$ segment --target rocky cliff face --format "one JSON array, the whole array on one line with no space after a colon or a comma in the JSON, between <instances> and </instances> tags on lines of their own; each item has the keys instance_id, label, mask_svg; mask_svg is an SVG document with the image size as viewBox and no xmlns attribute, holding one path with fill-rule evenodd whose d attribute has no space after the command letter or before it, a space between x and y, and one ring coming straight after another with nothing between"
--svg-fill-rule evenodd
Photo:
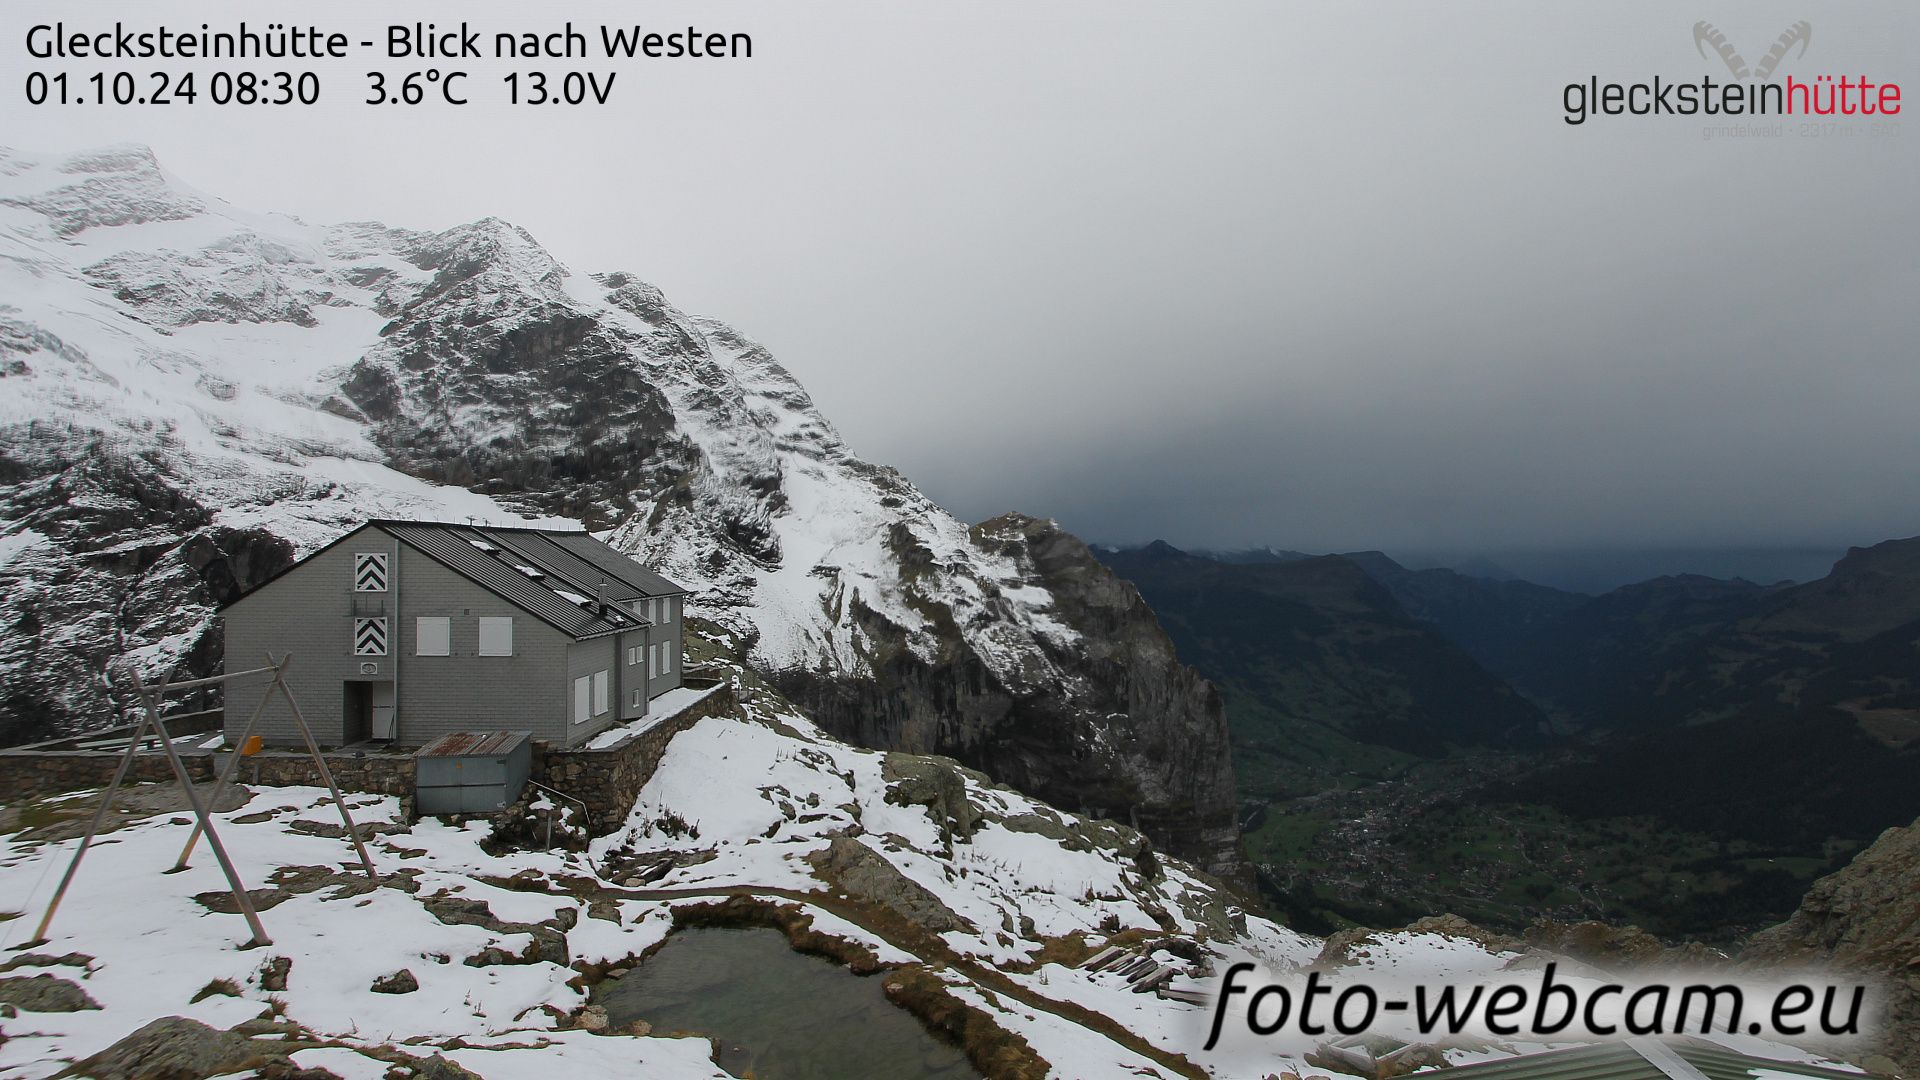
<instances>
[{"instance_id":1,"label":"rocky cliff face","mask_svg":"<svg viewBox=\"0 0 1920 1080\"><path fill-rule=\"evenodd\" d=\"M1224 711L1214 687L1183 664L1136 590L1107 571L1081 541L1049 522L1011 513L974 527L969 537L977 549L1018 567L1021 588L1050 594L1055 616L1074 633L1041 638L1040 671L1070 679L1073 691L1063 695L1017 671L1008 674L973 649L952 609L921 601L941 643L939 655L927 659L912 647L908 630L863 604L855 613L874 680L844 680L823 668L794 668L778 673L777 682L831 731L854 742L953 756L1058 805L1130 822L1175 851L1231 852L1209 864L1213 871L1240 881L1248 872L1238 857L1234 788ZM906 566L927 564L909 551L903 558Z\"/></svg>"},{"instance_id":2,"label":"rocky cliff face","mask_svg":"<svg viewBox=\"0 0 1920 1080\"><path fill-rule=\"evenodd\" d=\"M680 313L653 287L625 273L576 275L518 228L493 218L433 234L366 223L328 227L243 211L182 185L137 146L53 159L0 151L0 672L11 691L0 710L16 735L107 721L116 707L103 678L110 657L129 653L144 667L204 671L218 654L211 606L370 516L584 523L697 592L692 610L847 730L883 746L941 748L1035 790L1139 822L1157 842L1219 872L1235 872L1230 763L1213 691L1180 665L1139 600L1050 525L1010 517L970 531L891 470L854 457L799 384L764 348L725 324Z\"/></svg>"},{"instance_id":3,"label":"rocky cliff face","mask_svg":"<svg viewBox=\"0 0 1920 1080\"><path fill-rule=\"evenodd\" d=\"M1909 826L1890 829L1845 868L1817 881L1793 916L1786 922L1755 935L1741 959L1767 964L1816 961L1880 980L1888 998L1879 1050L1905 1075L1920 1074L1920 821Z\"/></svg>"}]
</instances>

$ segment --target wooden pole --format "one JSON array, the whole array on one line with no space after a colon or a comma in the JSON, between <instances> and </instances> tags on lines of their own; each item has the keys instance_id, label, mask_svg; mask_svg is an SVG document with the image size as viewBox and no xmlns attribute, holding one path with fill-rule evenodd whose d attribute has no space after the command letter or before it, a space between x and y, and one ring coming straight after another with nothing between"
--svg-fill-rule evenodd
<instances>
[{"instance_id":1,"label":"wooden pole","mask_svg":"<svg viewBox=\"0 0 1920 1080\"><path fill-rule=\"evenodd\" d=\"M216 807L237 770L242 755L241 751L252 734L272 694L272 685L263 690L261 698L249 718L240 736L240 740L218 778L209 801L210 807ZM201 827L197 821L172 870L176 872L188 868L188 861L202 833ZM230 678L238 678L256 672L241 672Z\"/></svg>"},{"instance_id":2,"label":"wooden pole","mask_svg":"<svg viewBox=\"0 0 1920 1080\"><path fill-rule=\"evenodd\" d=\"M54 893L32 938L23 948L44 944L53 917L75 876L83 858L97 835L131 766L145 726L144 718L135 724L129 735L127 746L76 851ZM164 677L161 684L163 690L168 682ZM164 742L167 734L162 729L161 738Z\"/></svg>"},{"instance_id":3,"label":"wooden pole","mask_svg":"<svg viewBox=\"0 0 1920 1080\"><path fill-rule=\"evenodd\" d=\"M230 680L258 674L271 674L271 668L259 668L233 673L167 683L161 692L166 693L222 683Z\"/></svg>"},{"instance_id":4,"label":"wooden pole","mask_svg":"<svg viewBox=\"0 0 1920 1080\"><path fill-rule=\"evenodd\" d=\"M135 686L146 704L148 722L155 727L163 749L200 826L230 886L238 907L246 919L253 936L251 945L263 946L272 944L211 820L207 809L201 802L176 748L160 723L158 715L158 694L143 684L137 672L134 676Z\"/></svg>"},{"instance_id":5,"label":"wooden pole","mask_svg":"<svg viewBox=\"0 0 1920 1080\"><path fill-rule=\"evenodd\" d=\"M284 696L318 771L325 782L339 811L348 835L352 841L367 875L372 880L378 881L378 876L367 850L347 807L334 777L323 756L296 700L284 679L285 670L292 662L292 653L287 654L277 663L269 652L268 661L274 672L274 684Z\"/></svg>"}]
</instances>

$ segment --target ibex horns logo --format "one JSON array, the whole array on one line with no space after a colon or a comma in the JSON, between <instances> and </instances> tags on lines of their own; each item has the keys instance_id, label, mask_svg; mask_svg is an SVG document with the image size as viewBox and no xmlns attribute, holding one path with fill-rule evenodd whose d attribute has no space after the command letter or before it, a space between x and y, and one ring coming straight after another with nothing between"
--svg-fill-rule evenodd
<instances>
[{"instance_id":1,"label":"ibex horns logo","mask_svg":"<svg viewBox=\"0 0 1920 1080\"><path fill-rule=\"evenodd\" d=\"M1811 40L1811 24L1804 20L1797 22L1781 33L1759 65L1750 69L1739 51L1720 30L1704 20L1696 23L1693 28L1697 51L1704 59L1707 45L1711 45L1736 80L1745 80L1750 78L1763 81L1769 79L1778 65L1797 43L1800 47L1800 56L1804 56Z\"/></svg>"}]
</instances>

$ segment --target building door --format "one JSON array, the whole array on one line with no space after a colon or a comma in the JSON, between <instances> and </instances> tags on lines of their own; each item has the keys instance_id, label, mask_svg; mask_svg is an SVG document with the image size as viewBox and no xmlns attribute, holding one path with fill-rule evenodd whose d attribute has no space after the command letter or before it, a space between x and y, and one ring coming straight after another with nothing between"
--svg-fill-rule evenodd
<instances>
[{"instance_id":1,"label":"building door","mask_svg":"<svg viewBox=\"0 0 1920 1080\"><path fill-rule=\"evenodd\" d=\"M397 737L395 706L395 686L393 682L371 683L370 712L371 737L375 740L392 741Z\"/></svg>"},{"instance_id":2,"label":"building door","mask_svg":"<svg viewBox=\"0 0 1920 1080\"><path fill-rule=\"evenodd\" d=\"M344 683L343 745L375 740L391 741L396 738L395 685L392 681L371 681L357 680Z\"/></svg>"},{"instance_id":3,"label":"building door","mask_svg":"<svg viewBox=\"0 0 1920 1080\"><path fill-rule=\"evenodd\" d=\"M372 734L372 684L364 681L346 681L344 685L344 696L342 746L368 740Z\"/></svg>"}]
</instances>

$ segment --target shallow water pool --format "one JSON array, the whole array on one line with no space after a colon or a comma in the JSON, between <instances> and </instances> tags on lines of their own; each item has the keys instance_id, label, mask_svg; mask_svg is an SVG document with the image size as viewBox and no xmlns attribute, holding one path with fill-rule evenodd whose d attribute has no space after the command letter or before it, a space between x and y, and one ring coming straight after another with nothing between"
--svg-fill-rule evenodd
<instances>
[{"instance_id":1,"label":"shallow water pool","mask_svg":"<svg viewBox=\"0 0 1920 1080\"><path fill-rule=\"evenodd\" d=\"M660 1034L683 1031L712 1036L720 1042L719 1064L731 1074L765 1080L958 1080L978 1077L961 1051L932 1036L913 1016L886 1000L882 974L863 978L828 960L795 952L781 932L771 929L690 928L673 933L658 951L624 977L601 984L594 996L616 1028L644 1019Z\"/></svg>"}]
</instances>

